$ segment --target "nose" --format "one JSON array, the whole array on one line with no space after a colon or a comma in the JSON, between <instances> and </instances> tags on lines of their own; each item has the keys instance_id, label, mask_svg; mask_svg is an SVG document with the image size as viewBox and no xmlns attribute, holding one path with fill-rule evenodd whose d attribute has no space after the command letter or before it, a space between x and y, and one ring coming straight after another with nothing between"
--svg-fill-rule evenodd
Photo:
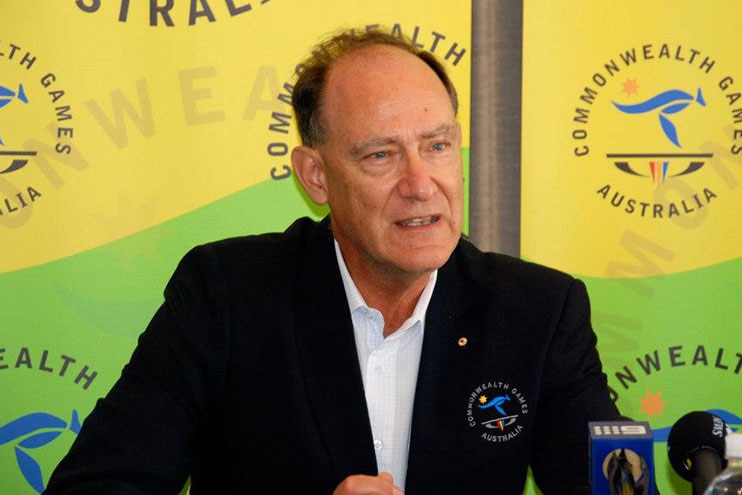
<instances>
[{"instance_id":1,"label":"nose","mask_svg":"<svg viewBox=\"0 0 742 495\"><path fill-rule=\"evenodd\" d=\"M401 168L401 175L398 182L397 188L401 196L405 198L422 201L429 199L434 195L437 189L437 185L431 174L430 167L420 155L416 153L407 154L403 165Z\"/></svg>"}]
</instances>

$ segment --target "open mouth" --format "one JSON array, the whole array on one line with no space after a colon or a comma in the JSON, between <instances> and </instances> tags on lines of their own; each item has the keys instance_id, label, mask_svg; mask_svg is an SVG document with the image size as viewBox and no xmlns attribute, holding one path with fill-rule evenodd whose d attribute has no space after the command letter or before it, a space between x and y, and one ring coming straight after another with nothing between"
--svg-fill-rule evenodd
<instances>
[{"instance_id":1,"label":"open mouth","mask_svg":"<svg viewBox=\"0 0 742 495\"><path fill-rule=\"evenodd\" d=\"M434 223L438 221L440 217L438 216L430 216L424 217L414 218L398 222L398 226L409 227L416 227L429 225Z\"/></svg>"}]
</instances>

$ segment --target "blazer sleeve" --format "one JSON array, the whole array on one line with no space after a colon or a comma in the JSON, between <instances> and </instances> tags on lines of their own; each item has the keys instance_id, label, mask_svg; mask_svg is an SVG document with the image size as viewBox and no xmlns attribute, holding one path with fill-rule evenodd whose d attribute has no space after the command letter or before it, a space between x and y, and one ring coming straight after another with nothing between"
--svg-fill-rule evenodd
<instances>
[{"instance_id":1,"label":"blazer sleeve","mask_svg":"<svg viewBox=\"0 0 742 495\"><path fill-rule=\"evenodd\" d=\"M156 494L177 494L183 489L193 462L196 432L205 415L207 405L222 386L222 375L227 349L226 327L219 301L225 299L220 266L215 256L210 256L208 249L198 249L185 256L174 273L165 290L164 301L141 336L129 362L124 367L120 377L106 396L98 401L93 410L84 421L80 432L68 453L57 466L44 493L48 495L116 494L127 495Z\"/></svg>"},{"instance_id":2,"label":"blazer sleeve","mask_svg":"<svg viewBox=\"0 0 742 495\"><path fill-rule=\"evenodd\" d=\"M568 287L547 354L545 363L532 462L532 468L535 482L544 493L565 493L590 495L589 439L588 421L620 419L620 414L611 397L597 348L597 337L591 325L590 304L586 288L583 282L573 278Z\"/></svg>"}]
</instances>

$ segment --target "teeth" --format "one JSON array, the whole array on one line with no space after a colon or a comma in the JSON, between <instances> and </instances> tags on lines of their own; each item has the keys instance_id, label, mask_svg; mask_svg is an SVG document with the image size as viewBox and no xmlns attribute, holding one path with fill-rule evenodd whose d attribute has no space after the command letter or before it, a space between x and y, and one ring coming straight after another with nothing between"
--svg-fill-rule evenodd
<instances>
[{"instance_id":1,"label":"teeth","mask_svg":"<svg viewBox=\"0 0 742 495\"><path fill-rule=\"evenodd\" d=\"M417 218L404 221L399 224L405 226L421 226L428 225L432 223L437 220L437 217L426 217L422 218Z\"/></svg>"}]
</instances>

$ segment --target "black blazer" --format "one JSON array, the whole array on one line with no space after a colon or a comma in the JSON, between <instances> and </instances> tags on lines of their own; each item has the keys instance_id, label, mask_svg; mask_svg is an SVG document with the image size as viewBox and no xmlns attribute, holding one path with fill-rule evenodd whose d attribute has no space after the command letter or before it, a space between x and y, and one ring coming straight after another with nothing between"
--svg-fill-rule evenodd
<instances>
[{"instance_id":1,"label":"black blazer","mask_svg":"<svg viewBox=\"0 0 742 495\"><path fill-rule=\"evenodd\" d=\"M257 493L249 488L267 483L286 493L329 495L343 478L354 473L376 474L375 454L348 306L334 252L328 219L318 223L303 217L282 233L228 239L193 248L181 261L164 291L165 297L116 384L87 417L72 448L55 470L45 494L176 494L190 475L192 495ZM610 398L590 322L590 307L584 283L566 274L508 256L481 252L463 238L440 273L428 310L413 413L406 495L516 495L522 492L529 464L543 493L589 494L587 421L617 418L619 413Z\"/></svg>"}]
</instances>

